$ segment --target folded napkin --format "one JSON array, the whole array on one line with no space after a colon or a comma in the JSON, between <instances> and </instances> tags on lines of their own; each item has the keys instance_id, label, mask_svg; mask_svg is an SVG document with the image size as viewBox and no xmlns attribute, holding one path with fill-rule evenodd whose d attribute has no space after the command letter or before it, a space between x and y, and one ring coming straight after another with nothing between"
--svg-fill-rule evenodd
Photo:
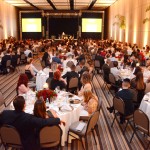
<instances>
[{"instance_id":1,"label":"folded napkin","mask_svg":"<svg viewBox=\"0 0 150 150\"><path fill-rule=\"evenodd\" d=\"M74 100L72 99L82 100L82 98L75 95L70 99Z\"/></svg>"},{"instance_id":2,"label":"folded napkin","mask_svg":"<svg viewBox=\"0 0 150 150\"><path fill-rule=\"evenodd\" d=\"M72 111L72 107L68 105L64 105L61 107L61 111Z\"/></svg>"},{"instance_id":3,"label":"folded napkin","mask_svg":"<svg viewBox=\"0 0 150 150\"><path fill-rule=\"evenodd\" d=\"M82 131L86 124L84 122L80 122L76 128L77 131Z\"/></svg>"}]
</instances>

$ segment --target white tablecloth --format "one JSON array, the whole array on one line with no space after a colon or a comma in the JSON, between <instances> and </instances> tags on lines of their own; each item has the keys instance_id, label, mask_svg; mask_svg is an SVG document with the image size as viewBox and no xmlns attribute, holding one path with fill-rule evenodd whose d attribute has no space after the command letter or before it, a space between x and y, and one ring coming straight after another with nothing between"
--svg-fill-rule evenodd
<instances>
[{"instance_id":1,"label":"white tablecloth","mask_svg":"<svg viewBox=\"0 0 150 150\"><path fill-rule=\"evenodd\" d=\"M146 115L147 113L147 115L149 118L150 121L150 93L148 93L143 97L143 101L142 99L139 109L142 110Z\"/></svg>"},{"instance_id":2,"label":"white tablecloth","mask_svg":"<svg viewBox=\"0 0 150 150\"><path fill-rule=\"evenodd\" d=\"M60 125L63 132L62 138L62 142L61 145L64 146L65 146L65 142L67 141L67 136L69 128L69 126L73 123L77 121L79 121L80 113L83 108L83 106L81 106L81 103L77 104L69 104L68 101L70 99L77 99L81 100L82 99L75 95L71 98L68 98L68 93L63 91L60 91L58 94L57 99L49 105L49 109L52 109L56 111L58 116L61 120L65 121L66 125L65 126L61 125ZM31 91L27 92L29 93L23 95L26 100L26 105L25 112L31 114L33 114L34 105L35 101L35 93ZM66 112L59 111L59 108L57 108L63 105L69 105L71 106L73 110L69 111L64 111ZM10 109L14 109L12 103Z\"/></svg>"},{"instance_id":3,"label":"white tablecloth","mask_svg":"<svg viewBox=\"0 0 150 150\"><path fill-rule=\"evenodd\" d=\"M45 82L46 84L46 81L49 76L45 74L46 73L40 74L38 73L36 77L36 88L38 92L39 90L43 89L43 86Z\"/></svg>"},{"instance_id":4,"label":"white tablecloth","mask_svg":"<svg viewBox=\"0 0 150 150\"><path fill-rule=\"evenodd\" d=\"M129 78L130 80L134 78L135 77L131 71L132 70L124 69L120 69L120 71L119 75L121 78L122 79Z\"/></svg>"}]
</instances>

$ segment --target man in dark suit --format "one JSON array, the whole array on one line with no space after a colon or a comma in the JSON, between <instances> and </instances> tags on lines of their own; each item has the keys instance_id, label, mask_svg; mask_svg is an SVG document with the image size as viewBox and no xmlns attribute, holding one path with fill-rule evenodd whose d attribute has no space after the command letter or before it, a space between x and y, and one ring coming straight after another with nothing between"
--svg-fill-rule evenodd
<instances>
[{"instance_id":1,"label":"man in dark suit","mask_svg":"<svg viewBox=\"0 0 150 150\"><path fill-rule=\"evenodd\" d=\"M77 72L75 72L76 68L76 67L77 66L73 65L71 67L71 72L67 72L66 74L62 76L62 78L66 78L67 80L67 90L68 88L70 79L74 77L80 78L79 77L79 76Z\"/></svg>"},{"instance_id":2,"label":"man in dark suit","mask_svg":"<svg viewBox=\"0 0 150 150\"><path fill-rule=\"evenodd\" d=\"M118 97L122 99L124 101L125 105L125 116L124 115L120 114L120 123L123 124L125 120L124 121L124 117L130 115L134 112L133 97L134 99L133 95L134 96L130 89L129 90L130 86L130 80L126 78L126 79L123 80L122 86L122 90L121 90L116 93L116 97ZM114 108L112 107L108 108L107 106L107 110L108 109L110 113L112 113Z\"/></svg>"},{"instance_id":3,"label":"man in dark suit","mask_svg":"<svg viewBox=\"0 0 150 150\"><path fill-rule=\"evenodd\" d=\"M109 63L110 65L110 60L108 59L107 58L106 62L102 67L104 80L105 82L109 83L109 79L110 69Z\"/></svg>"},{"instance_id":4,"label":"man in dark suit","mask_svg":"<svg viewBox=\"0 0 150 150\"><path fill-rule=\"evenodd\" d=\"M10 60L11 60L10 50L7 51L7 52L2 58L0 69L2 71L4 72L2 73L7 73L6 66L7 61Z\"/></svg>"},{"instance_id":5,"label":"man in dark suit","mask_svg":"<svg viewBox=\"0 0 150 150\"><path fill-rule=\"evenodd\" d=\"M15 110L7 110L3 111L1 115L0 116L0 126L4 125L5 124L11 125L15 127L18 131L20 135L24 150L38 150L39 148L38 144L40 144L36 141L38 141L38 137L35 136L35 129L39 129L47 125L51 126L60 124L60 119L58 118L52 118L46 119L38 118L30 114L28 114L24 112L25 108L25 100L22 96L18 96L13 102L13 103Z\"/></svg>"}]
</instances>

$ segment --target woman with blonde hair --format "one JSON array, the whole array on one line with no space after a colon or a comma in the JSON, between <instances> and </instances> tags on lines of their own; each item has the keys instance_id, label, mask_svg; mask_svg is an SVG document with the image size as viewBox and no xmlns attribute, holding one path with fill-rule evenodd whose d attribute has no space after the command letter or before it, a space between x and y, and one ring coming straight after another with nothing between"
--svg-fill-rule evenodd
<instances>
[{"instance_id":1,"label":"woman with blonde hair","mask_svg":"<svg viewBox=\"0 0 150 150\"><path fill-rule=\"evenodd\" d=\"M85 72L82 74L81 81L82 85L81 89L78 93L79 96L83 96L83 92L87 90L91 91L92 90L91 81L91 74L90 76L89 72Z\"/></svg>"},{"instance_id":2,"label":"woman with blonde hair","mask_svg":"<svg viewBox=\"0 0 150 150\"><path fill-rule=\"evenodd\" d=\"M89 90L85 90L83 93L84 102L81 104L84 106L84 110L85 110L90 114L91 114L97 110L98 106L98 99L96 95L94 94Z\"/></svg>"}]
</instances>

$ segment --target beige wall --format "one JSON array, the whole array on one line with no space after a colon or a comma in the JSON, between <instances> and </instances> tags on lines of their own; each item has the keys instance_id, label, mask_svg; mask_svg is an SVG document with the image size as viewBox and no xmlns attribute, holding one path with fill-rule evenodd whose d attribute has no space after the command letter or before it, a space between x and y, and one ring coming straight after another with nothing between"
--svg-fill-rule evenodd
<instances>
[{"instance_id":1,"label":"beige wall","mask_svg":"<svg viewBox=\"0 0 150 150\"><path fill-rule=\"evenodd\" d=\"M124 41L132 43L136 43L141 47L146 45L146 44L150 45L150 22L145 22L147 23L143 24L143 18L144 20L147 16L149 19L150 15L150 11L146 12L146 9L149 5L150 7L150 0L117 0L112 6L108 8L109 14L109 21L108 19L109 25L108 32L109 32L108 36L109 36L108 38L112 37L114 39L118 41ZM113 26L113 22L115 22L115 16L118 14L125 16L126 20L126 27L125 31L121 30L118 26Z\"/></svg>"},{"instance_id":2,"label":"beige wall","mask_svg":"<svg viewBox=\"0 0 150 150\"><path fill-rule=\"evenodd\" d=\"M17 38L17 31L18 33L17 26L17 9L13 6L1 0L0 1L0 25L4 26L3 27L3 28L4 29L0 28L0 39L5 39L10 36L13 36Z\"/></svg>"}]
</instances>

